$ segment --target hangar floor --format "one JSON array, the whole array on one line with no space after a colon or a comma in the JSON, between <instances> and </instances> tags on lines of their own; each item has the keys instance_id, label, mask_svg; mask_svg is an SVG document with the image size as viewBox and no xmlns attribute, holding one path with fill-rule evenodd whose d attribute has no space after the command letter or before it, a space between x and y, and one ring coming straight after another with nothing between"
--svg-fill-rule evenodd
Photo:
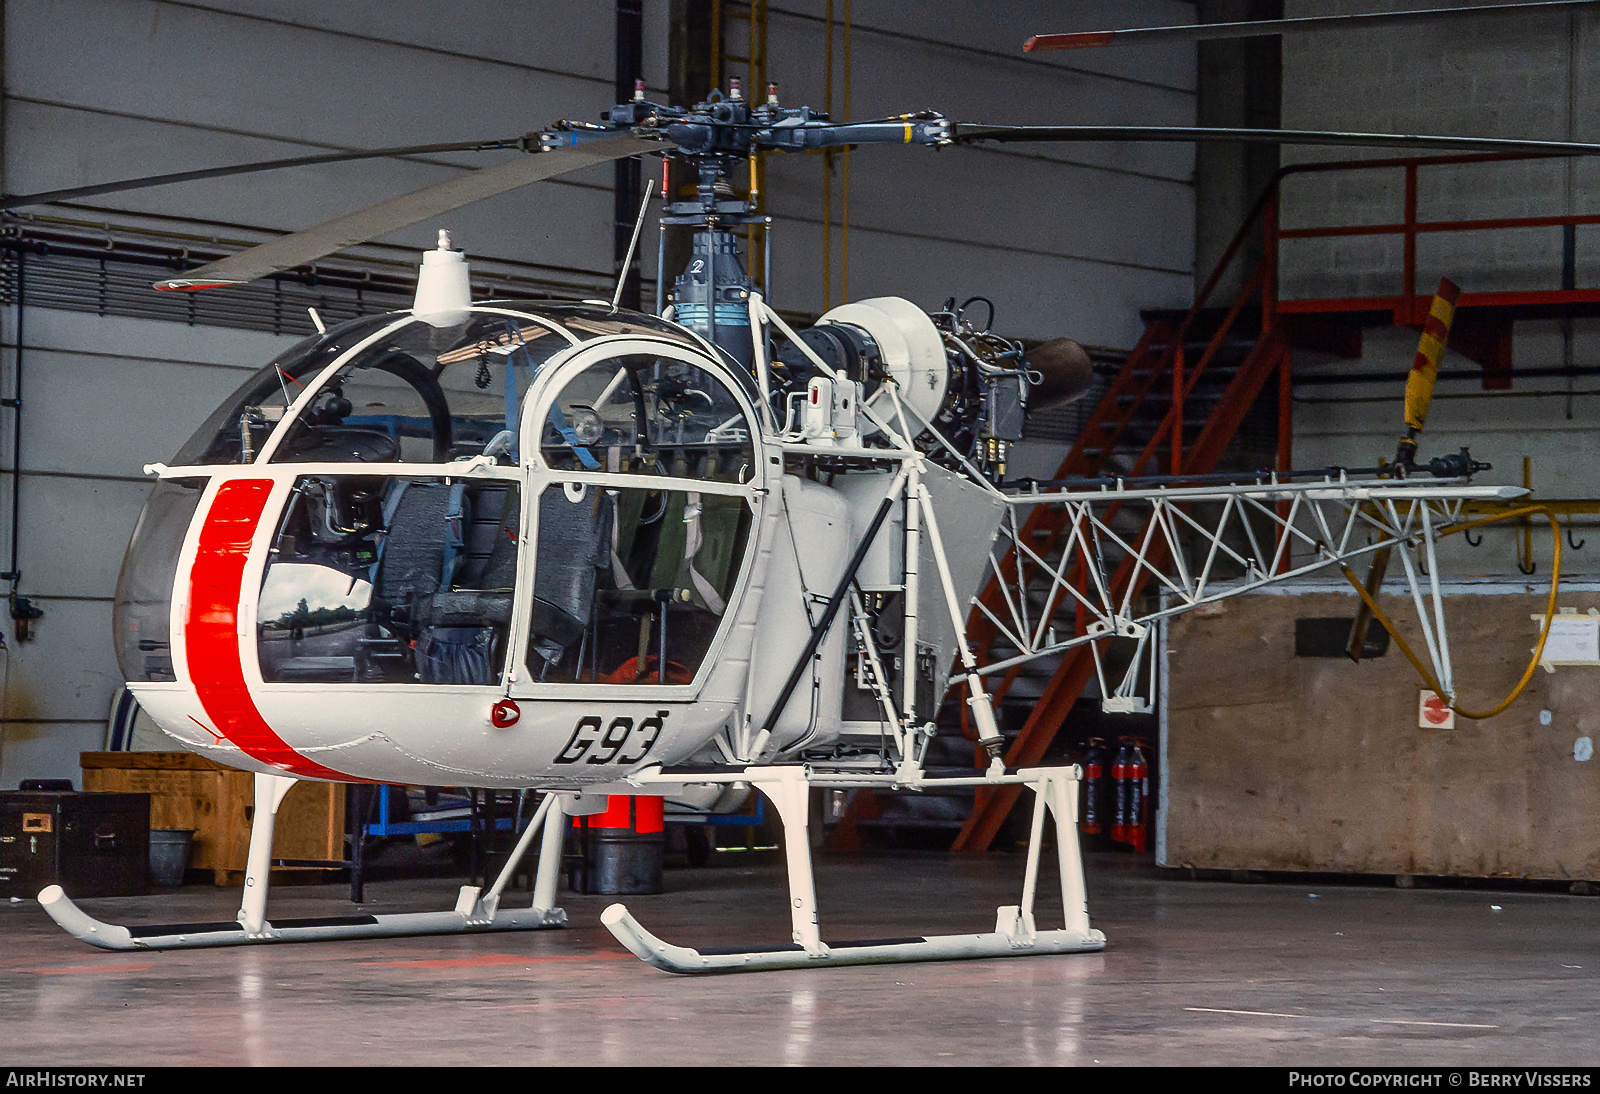
<instances>
[{"instance_id":1,"label":"hangar floor","mask_svg":"<svg viewBox=\"0 0 1600 1094\"><path fill-rule=\"evenodd\" d=\"M653 970L626 953L597 922L607 898L562 894L574 927L561 931L148 953L103 953L66 937L31 900L0 905L0 1062L13 1065L497 1065L935 1064L970 1065L1265 1064L1269 1065L1592 1064L1600 1059L1600 902L1562 893L1491 889L1365 887L1302 881L1249 884L1179 879L1118 855L1088 856L1091 920L1109 936L1103 954L683 978ZM825 939L993 929L994 907L1018 899L1021 856L823 857L818 876ZM668 894L627 901L642 923L670 941L706 945L786 941L782 864L774 857L720 856L707 868L668 870ZM121 923L232 918L239 891L192 885L165 895L82 901L89 913ZM369 911L431 910L454 906L454 881L369 883ZM271 908L281 916L350 914L347 887L277 888Z\"/></svg>"}]
</instances>

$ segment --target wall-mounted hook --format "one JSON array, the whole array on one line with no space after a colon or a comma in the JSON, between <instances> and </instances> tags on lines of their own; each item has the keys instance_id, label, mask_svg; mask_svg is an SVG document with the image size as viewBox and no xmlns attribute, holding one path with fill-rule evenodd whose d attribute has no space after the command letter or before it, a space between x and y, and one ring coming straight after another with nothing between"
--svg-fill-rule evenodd
<instances>
[{"instance_id":1,"label":"wall-mounted hook","mask_svg":"<svg viewBox=\"0 0 1600 1094\"><path fill-rule=\"evenodd\" d=\"M1569 547L1573 550L1578 550L1582 548L1587 540L1574 540L1573 536L1571 519L1569 518L1566 524L1566 536Z\"/></svg>"},{"instance_id":2,"label":"wall-mounted hook","mask_svg":"<svg viewBox=\"0 0 1600 1094\"><path fill-rule=\"evenodd\" d=\"M1463 537L1468 544L1473 547L1480 547L1483 541L1483 538L1481 533L1475 538L1470 530L1463 531Z\"/></svg>"}]
</instances>

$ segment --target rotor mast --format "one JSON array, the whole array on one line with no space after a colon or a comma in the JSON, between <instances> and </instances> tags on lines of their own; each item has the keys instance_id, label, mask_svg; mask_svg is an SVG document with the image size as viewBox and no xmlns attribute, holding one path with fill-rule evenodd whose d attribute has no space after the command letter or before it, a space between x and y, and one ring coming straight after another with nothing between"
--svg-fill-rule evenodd
<instances>
[{"instance_id":1,"label":"rotor mast","mask_svg":"<svg viewBox=\"0 0 1600 1094\"><path fill-rule=\"evenodd\" d=\"M548 147L614 136L620 130L663 133L669 140L664 155L690 166L699 180L693 196L677 202L667 193L660 222L663 234L658 256L665 261L664 233L667 228L689 229L694 235L690 263L669 282L658 263L656 311L661 315L670 304L676 322L699 333L748 369L754 361L748 301L757 287L740 260L737 231L752 225L770 226L770 219L758 213L750 196L740 196L729 182L736 169L760 151L795 152L864 143L929 144L949 143L952 126L942 116L924 113L876 122L837 124L808 107L780 107L775 85L768 85L765 101L756 106L744 98L736 80L726 96L714 90L706 101L685 109L646 101L640 88L632 101L611 107L600 124L563 122L542 141Z\"/></svg>"}]
</instances>

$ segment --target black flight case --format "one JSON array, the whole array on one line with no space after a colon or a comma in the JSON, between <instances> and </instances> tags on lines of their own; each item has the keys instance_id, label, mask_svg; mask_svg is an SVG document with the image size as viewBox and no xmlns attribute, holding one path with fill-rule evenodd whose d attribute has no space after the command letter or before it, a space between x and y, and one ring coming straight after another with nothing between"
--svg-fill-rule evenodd
<instances>
[{"instance_id":1,"label":"black flight case","mask_svg":"<svg viewBox=\"0 0 1600 1094\"><path fill-rule=\"evenodd\" d=\"M50 884L60 884L71 897L139 895L145 891L148 865L150 794L19 790L0 792L0 897L32 898Z\"/></svg>"}]
</instances>

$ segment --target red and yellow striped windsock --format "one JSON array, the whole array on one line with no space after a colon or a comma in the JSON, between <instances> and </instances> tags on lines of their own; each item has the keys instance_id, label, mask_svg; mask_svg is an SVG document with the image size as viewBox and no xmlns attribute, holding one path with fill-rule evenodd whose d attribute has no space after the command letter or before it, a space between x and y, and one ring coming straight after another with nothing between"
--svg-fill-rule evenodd
<instances>
[{"instance_id":1,"label":"red and yellow striped windsock","mask_svg":"<svg viewBox=\"0 0 1600 1094\"><path fill-rule=\"evenodd\" d=\"M1437 378L1439 362L1448 340L1456 304L1460 294L1459 288L1447 278L1442 278L1424 325L1417 352L1408 377L1404 407L1404 413L1407 432L1400 442L1396 458L1397 463L1409 467L1413 461L1417 447L1416 438L1423 429Z\"/></svg>"}]
</instances>

